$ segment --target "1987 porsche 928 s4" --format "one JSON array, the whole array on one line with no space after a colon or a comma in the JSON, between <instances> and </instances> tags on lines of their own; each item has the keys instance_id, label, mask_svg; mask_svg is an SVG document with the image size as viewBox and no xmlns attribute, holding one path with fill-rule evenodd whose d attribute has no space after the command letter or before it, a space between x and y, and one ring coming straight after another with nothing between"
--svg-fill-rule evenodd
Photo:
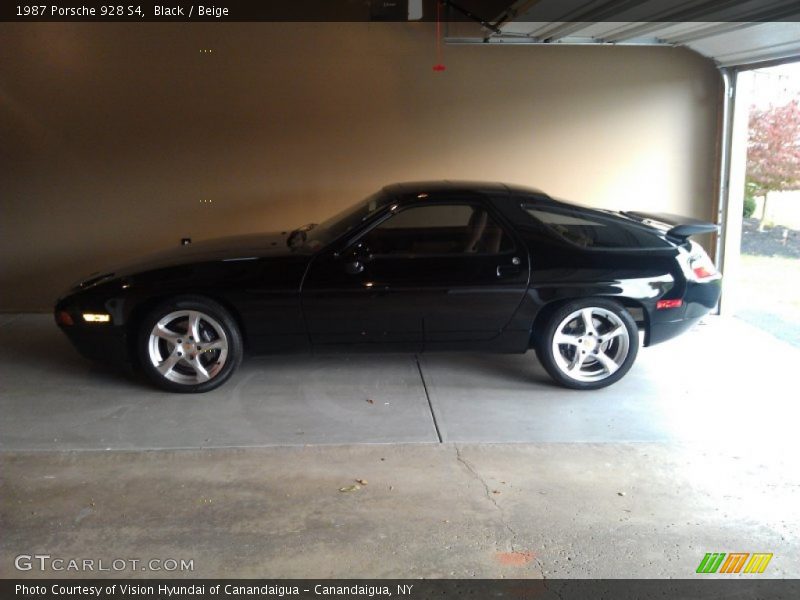
<instances>
[{"instance_id":1,"label":"1987 porsche 928 s4","mask_svg":"<svg viewBox=\"0 0 800 600\"><path fill-rule=\"evenodd\" d=\"M135 362L156 386L175 392L206 392L224 383L239 366L244 353L351 351L407 351L464 350L522 354L533 347L551 378L572 389L596 389L617 382L631 367L638 353L640 329L646 347L684 332L717 305L721 277L701 246L687 238L692 235L716 231L716 225L671 215L589 209L553 199L536 190L493 183L422 182L390 185L323 223L280 233L251 235L194 243L155 255L145 262L95 275L74 286L55 305L55 321L86 357Z\"/></svg>"}]
</instances>

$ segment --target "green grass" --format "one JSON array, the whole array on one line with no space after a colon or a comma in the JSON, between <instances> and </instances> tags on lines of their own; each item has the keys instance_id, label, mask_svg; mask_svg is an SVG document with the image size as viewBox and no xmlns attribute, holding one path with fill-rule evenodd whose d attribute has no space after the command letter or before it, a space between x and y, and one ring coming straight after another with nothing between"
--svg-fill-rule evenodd
<instances>
[{"instance_id":1,"label":"green grass","mask_svg":"<svg viewBox=\"0 0 800 600\"><path fill-rule=\"evenodd\" d=\"M774 311L780 312L791 311L800 322L800 259L746 255L742 255L741 275L739 288L745 302L762 306L769 307Z\"/></svg>"},{"instance_id":2,"label":"green grass","mask_svg":"<svg viewBox=\"0 0 800 600\"><path fill-rule=\"evenodd\" d=\"M792 258L742 255L740 279L737 289L738 295L736 316L784 341L800 348L800 259Z\"/></svg>"}]
</instances>

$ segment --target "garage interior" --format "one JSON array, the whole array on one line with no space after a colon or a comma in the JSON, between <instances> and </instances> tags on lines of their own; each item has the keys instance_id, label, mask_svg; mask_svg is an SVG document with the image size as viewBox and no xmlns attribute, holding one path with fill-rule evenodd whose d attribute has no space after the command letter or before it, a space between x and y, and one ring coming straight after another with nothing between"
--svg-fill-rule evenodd
<instances>
[{"instance_id":1,"label":"garage interior","mask_svg":"<svg viewBox=\"0 0 800 600\"><path fill-rule=\"evenodd\" d=\"M394 180L481 179L535 186L552 195L602 208L676 213L722 224L722 235L703 242L724 270L738 239L727 223L741 214L743 172L736 163L736 71L800 57L800 26L789 19L791 2L773 2L742 9L741 18L697 11L670 28L664 15L609 13L611 3L575 2L562 18L543 23L519 1L486 26L463 21L447 24L442 47L445 72L430 69L438 61L433 23L0 24L8 49L0 61L0 185L3 212L0 260L0 530L0 577L85 576L15 570L15 555L39 552L62 556L193 558L192 577L689 578L707 551L773 552L765 577L800 577L800 504L793 373L800 351L740 321L721 313L677 340L643 350L629 376L610 388L588 393L555 388L532 353L519 356L463 354L251 357L231 384L206 395L172 395L151 389L138 377L86 361L77 355L52 321L52 304L79 277L179 242L286 228L321 220Z\"/></svg>"}]
</instances>

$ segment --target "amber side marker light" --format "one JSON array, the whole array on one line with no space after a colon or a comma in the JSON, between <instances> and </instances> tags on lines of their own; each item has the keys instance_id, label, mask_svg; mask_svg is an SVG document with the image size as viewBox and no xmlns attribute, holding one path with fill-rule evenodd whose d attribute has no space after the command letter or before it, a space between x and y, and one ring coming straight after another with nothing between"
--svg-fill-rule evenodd
<instances>
[{"instance_id":1,"label":"amber side marker light","mask_svg":"<svg viewBox=\"0 0 800 600\"><path fill-rule=\"evenodd\" d=\"M658 310L666 309L677 308L682 306L682 299L670 299L668 300L661 300L657 301L656 308Z\"/></svg>"},{"instance_id":2,"label":"amber side marker light","mask_svg":"<svg viewBox=\"0 0 800 600\"><path fill-rule=\"evenodd\" d=\"M62 310L57 312L56 319L57 323L66 326L71 326L75 324L71 316L68 312Z\"/></svg>"},{"instance_id":3,"label":"amber side marker light","mask_svg":"<svg viewBox=\"0 0 800 600\"><path fill-rule=\"evenodd\" d=\"M103 313L83 313L82 316L83 320L88 323L105 323L110 322L110 315Z\"/></svg>"}]
</instances>

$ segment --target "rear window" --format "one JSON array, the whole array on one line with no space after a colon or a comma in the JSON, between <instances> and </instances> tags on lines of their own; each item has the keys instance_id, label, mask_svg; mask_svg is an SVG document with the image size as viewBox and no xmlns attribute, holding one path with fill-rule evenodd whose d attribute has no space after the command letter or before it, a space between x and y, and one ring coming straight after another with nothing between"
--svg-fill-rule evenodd
<instances>
[{"instance_id":1,"label":"rear window","mask_svg":"<svg viewBox=\"0 0 800 600\"><path fill-rule=\"evenodd\" d=\"M562 208L554 209L547 207L523 205L522 208L531 216L560 237L571 243L588 248L662 248L669 247L668 243L656 234L638 225L625 223L576 210Z\"/></svg>"}]
</instances>

